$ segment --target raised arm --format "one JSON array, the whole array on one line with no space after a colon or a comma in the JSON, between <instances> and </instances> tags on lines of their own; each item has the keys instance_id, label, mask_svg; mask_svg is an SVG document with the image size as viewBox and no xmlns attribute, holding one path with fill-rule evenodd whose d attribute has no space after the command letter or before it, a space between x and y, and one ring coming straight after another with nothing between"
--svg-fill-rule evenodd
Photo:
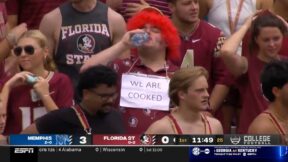
<instances>
[{"instance_id":1,"label":"raised arm","mask_svg":"<svg viewBox=\"0 0 288 162\"><path fill-rule=\"evenodd\" d=\"M132 43L130 41L130 37L135 33L144 32L144 31L140 29L135 29L137 30L130 31L125 33L125 34L119 42L109 48L106 49L94 55L84 63L85 64L81 67L81 71L83 71L87 69L92 66L99 65L99 64L106 65L116 59L120 57L121 55L132 47L133 47Z\"/></svg>"},{"instance_id":2,"label":"raised arm","mask_svg":"<svg viewBox=\"0 0 288 162\"><path fill-rule=\"evenodd\" d=\"M10 79L6 82L2 88L0 95L0 98L2 102L2 107L5 110L7 110L8 102L10 93L13 88L18 86L21 85L27 84L26 81L27 75L31 75L31 73L29 72L24 71L16 74Z\"/></svg>"},{"instance_id":3,"label":"raised arm","mask_svg":"<svg viewBox=\"0 0 288 162\"><path fill-rule=\"evenodd\" d=\"M217 41L217 43L214 49L214 56L212 64L213 65L211 78L212 77L215 83L215 85L212 90L211 93L209 101L210 101L210 111L211 109L214 114L220 106L221 106L229 91L229 87L231 86L232 82L232 77L228 71L222 59L215 56L218 56L220 52L220 48L222 47L224 39L226 39L221 35L220 35Z\"/></svg>"},{"instance_id":4,"label":"raised arm","mask_svg":"<svg viewBox=\"0 0 288 162\"><path fill-rule=\"evenodd\" d=\"M6 36L6 38L1 41L0 44L0 60L4 60L9 55L10 51L14 46L15 45L17 40L23 33L27 31L27 25L24 23L23 23L19 25L10 30Z\"/></svg>"},{"instance_id":5,"label":"raised arm","mask_svg":"<svg viewBox=\"0 0 288 162\"><path fill-rule=\"evenodd\" d=\"M56 8L56 9L50 12L45 15L44 16L41 21L39 26L39 30L46 36L48 40L48 44L49 54L51 54L53 56L56 51L55 51L57 43L56 40L57 40L56 36L57 38L56 32L60 32L55 30L59 27L60 27L61 21L61 16L59 8Z\"/></svg>"},{"instance_id":6,"label":"raised arm","mask_svg":"<svg viewBox=\"0 0 288 162\"><path fill-rule=\"evenodd\" d=\"M113 45L120 41L122 37L123 37L126 32L126 24L124 18L122 16L111 9L109 7L108 11L108 15L109 27L111 31L112 35L112 40L111 40ZM118 57L122 58L126 58L129 57L129 52L128 50L124 52Z\"/></svg>"},{"instance_id":7,"label":"raised arm","mask_svg":"<svg viewBox=\"0 0 288 162\"><path fill-rule=\"evenodd\" d=\"M122 3L123 3L123 0L106 0L106 4L111 8L116 11L120 8Z\"/></svg>"},{"instance_id":8,"label":"raised arm","mask_svg":"<svg viewBox=\"0 0 288 162\"><path fill-rule=\"evenodd\" d=\"M237 77L247 72L248 67L248 63L246 58L236 53L237 49L239 46L243 38L250 27L252 22L253 16L249 17L239 30L237 31L233 34L226 40L225 41L220 51L220 55L226 65L226 66L233 75Z\"/></svg>"}]
</instances>

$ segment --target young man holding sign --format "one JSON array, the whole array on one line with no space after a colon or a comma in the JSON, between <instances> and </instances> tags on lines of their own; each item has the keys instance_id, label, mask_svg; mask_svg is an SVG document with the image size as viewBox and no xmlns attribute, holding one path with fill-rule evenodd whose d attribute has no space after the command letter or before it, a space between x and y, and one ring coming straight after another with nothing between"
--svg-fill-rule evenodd
<instances>
[{"instance_id":1,"label":"young man holding sign","mask_svg":"<svg viewBox=\"0 0 288 162\"><path fill-rule=\"evenodd\" d=\"M91 58L83 65L82 70L84 70L96 64L102 64L106 65L113 61L112 65L119 75L122 75L121 88L120 109L123 115L124 123L126 127L127 133L142 133L147 129L150 124L168 114L169 112L169 98L167 94L168 90L169 76L178 68L169 61L173 60L177 60L179 56L179 49L180 41L177 32L168 17L164 16L158 9L148 7L142 10L128 21L128 32L124 35L121 41L113 46L99 53ZM148 39L138 46L134 45L133 46L134 34L148 34ZM131 48L131 58L123 60L116 60L123 52Z\"/></svg>"}]
</instances>

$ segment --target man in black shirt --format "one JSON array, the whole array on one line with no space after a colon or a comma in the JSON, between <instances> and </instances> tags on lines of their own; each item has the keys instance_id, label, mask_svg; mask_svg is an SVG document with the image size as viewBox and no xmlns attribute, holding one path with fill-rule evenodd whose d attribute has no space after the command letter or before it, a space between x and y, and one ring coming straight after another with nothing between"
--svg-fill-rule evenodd
<instances>
[{"instance_id":1,"label":"man in black shirt","mask_svg":"<svg viewBox=\"0 0 288 162\"><path fill-rule=\"evenodd\" d=\"M86 134L113 134L124 133L124 128L122 122L121 115L116 110L113 106L114 101L117 97L116 85L117 83L117 75L115 71L105 66L99 65L101 66L95 66L87 70L80 74L79 83L77 87L77 90L82 100L79 105L75 105L74 107L65 109L61 109L53 111L36 120L35 123L26 128L22 133L27 134L34 134L38 133L43 134Z\"/></svg>"}]
</instances>

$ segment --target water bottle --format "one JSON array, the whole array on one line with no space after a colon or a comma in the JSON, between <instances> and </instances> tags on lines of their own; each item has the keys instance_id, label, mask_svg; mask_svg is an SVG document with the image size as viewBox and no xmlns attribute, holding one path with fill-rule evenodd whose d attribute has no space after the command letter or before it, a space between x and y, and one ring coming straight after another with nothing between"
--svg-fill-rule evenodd
<instances>
[{"instance_id":1,"label":"water bottle","mask_svg":"<svg viewBox=\"0 0 288 162\"><path fill-rule=\"evenodd\" d=\"M131 41L133 45L137 47L142 45L144 43L149 40L149 34L147 33L137 33L135 34L131 37Z\"/></svg>"},{"instance_id":2,"label":"water bottle","mask_svg":"<svg viewBox=\"0 0 288 162\"><path fill-rule=\"evenodd\" d=\"M37 81L37 77L32 75L28 75L26 81L27 83L32 85L36 83Z\"/></svg>"}]
</instances>

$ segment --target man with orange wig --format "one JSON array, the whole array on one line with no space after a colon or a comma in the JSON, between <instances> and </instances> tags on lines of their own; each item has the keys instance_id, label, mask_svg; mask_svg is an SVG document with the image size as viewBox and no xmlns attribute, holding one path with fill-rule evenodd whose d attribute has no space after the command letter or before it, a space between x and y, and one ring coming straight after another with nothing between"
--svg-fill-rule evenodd
<instances>
[{"instance_id":1,"label":"man with orange wig","mask_svg":"<svg viewBox=\"0 0 288 162\"><path fill-rule=\"evenodd\" d=\"M123 118L127 133L143 133L148 128L150 124L168 114L169 114L169 99L167 94L169 86L165 87L161 79L162 78L167 79L178 68L170 62L179 59L180 52L179 48L180 42L177 31L168 17L164 16L158 9L150 7L142 10L130 19L127 24L128 32L123 37L121 41L109 48L95 55L84 63L81 69L82 71L94 65L101 64L113 66L120 76L122 75L121 85L120 110L123 114ZM144 34L142 33L148 34L148 38L145 42L138 46L135 46L131 40L134 34ZM130 49L130 58L122 60L117 59L121 54ZM142 74L140 81L134 81L133 78L136 72L138 75ZM123 84L131 83L130 88L124 88ZM161 104L166 104L165 105L154 106L160 103ZM167 96L168 100L165 99L164 92ZM163 94L154 94L159 92ZM133 76L129 74L134 73ZM125 94L129 94L126 97Z\"/></svg>"}]
</instances>

